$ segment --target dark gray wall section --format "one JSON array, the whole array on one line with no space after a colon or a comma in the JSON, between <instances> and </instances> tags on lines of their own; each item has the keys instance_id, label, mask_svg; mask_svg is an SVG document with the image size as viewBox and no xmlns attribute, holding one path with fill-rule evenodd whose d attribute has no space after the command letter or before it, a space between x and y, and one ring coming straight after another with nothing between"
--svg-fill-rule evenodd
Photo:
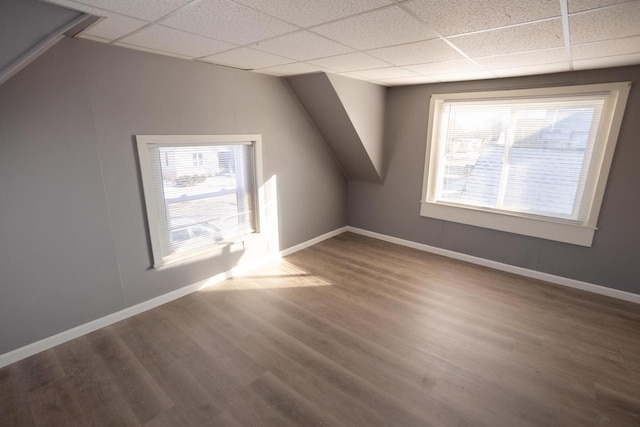
<instances>
[{"instance_id":1,"label":"dark gray wall section","mask_svg":"<svg viewBox=\"0 0 640 427\"><path fill-rule=\"evenodd\" d=\"M286 248L346 225L346 179L287 84L283 79L134 51L90 42L65 39L0 87L0 284L0 354L105 315L225 271L236 263L237 257L230 255L159 271L152 270L134 138L135 134L206 134L261 133L263 137L263 158L265 181L277 176L280 248Z\"/></svg>"},{"instance_id":2,"label":"dark gray wall section","mask_svg":"<svg viewBox=\"0 0 640 427\"><path fill-rule=\"evenodd\" d=\"M387 94L386 133L385 142L389 151L389 166L383 186L359 182L349 182L348 207L350 225L400 238L501 262L640 294L640 192L637 187L640 182L640 89L637 84L632 87L600 215L598 227L592 247L588 248L428 218L419 215L426 144L429 98L432 93L443 93L571 84L582 84L634 80L640 76L640 66L598 70L519 78L400 87L389 89Z\"/></svg>"},{"instance_id":3,"label":"dark gray wall section","mask_svg":"<svg viewBox=\"0 0 640 427\"><path fill-rule=\"evenodd\" d=\"M78 12L34 0L0 0L0 72L23 54L57 29L80 15Z\"/></svg>"},{"instance_id":4,"label":"dark gray wall section","mask_svg":"<svg viewBox=\"0 0 640 427\"><path fill-rule=\"evenodd\" d=\"M384 178L384 126L386 87L334 74L326 74L340 100L371 162L380 178Z\"/></svg>"},{"instance_id":5,"label":"dark gray wall section","mask_svg":"<svg viewBox=\"0 0 640 427\"><path fill-rule=\"evenodd\" d=\"M287 77L287 81L311 118L348 177L352 180L374 182L378 183L382 181L381 176L360 137L341 99L326 73L311 73L302 75Z\"/></svg>"}]
</instances>

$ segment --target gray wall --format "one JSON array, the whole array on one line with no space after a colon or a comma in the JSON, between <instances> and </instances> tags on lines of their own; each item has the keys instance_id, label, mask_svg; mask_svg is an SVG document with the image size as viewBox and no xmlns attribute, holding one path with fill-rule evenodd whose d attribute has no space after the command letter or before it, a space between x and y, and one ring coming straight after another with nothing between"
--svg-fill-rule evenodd
<instances>
[{"instance_id":1,"label":"gray wall","mask_svg":"<svg viewBox=\"0 0 640 427\"><path fill-rule=\"evenodd\" d=\"M283 249L346 225L346 180L291 90L282 79L170 58L84 41L64 40L0 87L0 333L0 354L227 270L234 265L238 257L229 255L160 271L150 270L151 260L134 139L135 134L207 134L262 133L264 180L277 176L280 245Z\"/></svg>"},{"instance_id":2,"label":"gray wall","mask_svg":"<svg viewBox=\"0 0 640 427\"><path fill-rule=\"evenodd\" d=\"M386 142L389 153L389 164L384 185L377 185L350 181L348 191L348 212L350 225L404 239L527 268L640 294L640 192L638 188L640 178L640 87L632 87L606 191L593 246L589 248L566 244L423 217L419 215L426 144L429 94L493 89L635 80L640 76L640 66L600 70L518 78L399 87L390 89L387 94L386 129Z\"/></svg>"}]
</instances>

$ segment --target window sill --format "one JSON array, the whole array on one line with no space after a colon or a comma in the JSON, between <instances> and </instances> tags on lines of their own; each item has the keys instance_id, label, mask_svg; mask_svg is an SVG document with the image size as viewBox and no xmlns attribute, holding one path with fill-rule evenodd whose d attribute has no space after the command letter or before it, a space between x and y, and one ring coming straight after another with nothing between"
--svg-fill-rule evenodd
<instances>
[{"instance_id":1,"label":"window sill","mask_svg":"<svg viewBox=\"0 0 640 427\"><path fill-rule=\"evenodd\" d=\"M193 252L177 257L166 257L161 264L154 265L149 269L160 271L182 266L209 259L215 258L226 254L245 251L257 241L262 238L262 234L258 232L221 242L216 245L201 251Z\"/></svg>"},{"instance_id":2,"label":"window sill","mask_svg":"<svg viewBox=\"0 0 640 427\"><path fill-rule=\"evenodd\" d=\"M493 212L470 208L430 202L421 202L420 216L433 218L507 232L589 247L591 246L596 228L585 225L564 222L547 219L521 216L516 214Z\"/></svg>"}]
</instances>

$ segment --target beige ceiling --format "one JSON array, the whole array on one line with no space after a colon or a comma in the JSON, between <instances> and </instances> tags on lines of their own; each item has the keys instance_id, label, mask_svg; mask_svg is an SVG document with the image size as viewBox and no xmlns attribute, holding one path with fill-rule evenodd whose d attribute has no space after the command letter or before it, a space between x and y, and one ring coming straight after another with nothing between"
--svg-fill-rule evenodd
<instances>
[{"instance_id":1,"label":"beige ceiling","mask_svg":"<svg viewBox=\"0 0 640 427\"><path fill-rule=\"evenodd\" d=\"M286 0L46 0L51 3L89 13L104 18L80 34L81 38L193 60L218 64L279 76L324 71L391 86L433 82L493 78L640 64L640 0Z\"/></svg>"}]
</instances>

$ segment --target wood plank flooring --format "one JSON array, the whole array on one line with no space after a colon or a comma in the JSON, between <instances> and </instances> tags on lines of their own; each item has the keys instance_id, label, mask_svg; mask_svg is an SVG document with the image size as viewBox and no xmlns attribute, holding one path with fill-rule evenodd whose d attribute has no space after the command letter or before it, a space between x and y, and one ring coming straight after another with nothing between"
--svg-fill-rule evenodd
<instances>
[{"instance_id":1,"label":"wood plank flooring","mask_svg":"<svg viewBox=\"0 0 640 427\"><path fill-rule=\"evenodd\" d=\"M539 282L347 233L297 253L279 262L157 308L39 354L0 370L0 426L142 425L155 426L640 426L640 307L633 304Z\"/></svg>"}]
</instances>

